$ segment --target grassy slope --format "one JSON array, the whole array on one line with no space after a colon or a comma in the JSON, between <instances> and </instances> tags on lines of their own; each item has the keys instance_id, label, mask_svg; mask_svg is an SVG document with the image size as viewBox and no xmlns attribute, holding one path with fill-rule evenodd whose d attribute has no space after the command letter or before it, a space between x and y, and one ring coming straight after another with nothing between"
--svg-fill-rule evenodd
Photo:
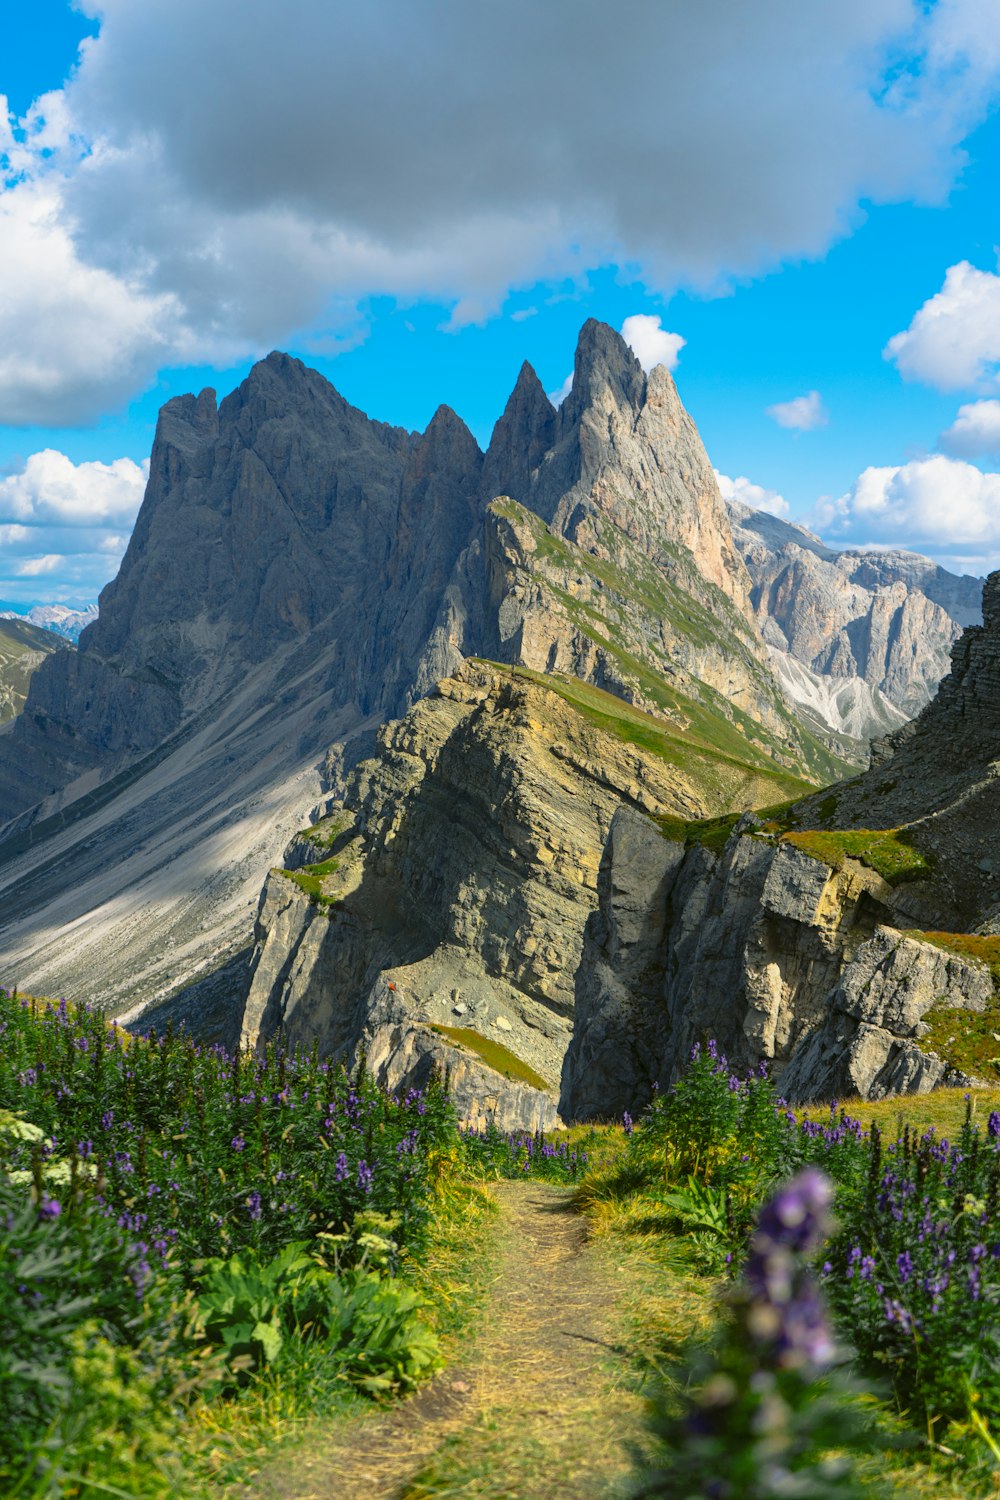
<instances>
[{"instance_id":1,"label":"grassy slope","mask_svg":"<svg viewBox=\"0 0 1000 1500\"><path fill-rule=\"evenodd\" d=\"M513 1081L523 1083L540 1090L548 1090L551 1086L547 1081L518 1056L505 1046L484 1036L473 1029L436 1024L430 1028L452 1043L473 1053L499 1074Z\"/></svg>"},{"instance_id":2,"label":"grassy slope","mask_svg":"<svg viewBox=\"0 0 1000 1500\"><path fill-rule=\"evenodd\" d=\"M41 658L63 648L69 649L69 643L53 633L21 620L0 619L0 724L15 717L23 707L31 675L40 663Z\"/></svg>"},{"instance_id":3,"label":"grassy slope","mask_svg":"<svg viewBox=\"0 0 1000 1500\"><path fill-rule=\"evenodd\" d=\"M757 804L778 797L785 799L804 796L810 784L773 761L759 746L747 741L730 721L674 691L670 695L675 709L688 710L689 727L685 728L670 719L660 719L595 686L563 674L544 674L525 668L490 662L485 664L515 680L522 678L553 691L589 722L624 743L633 745L696 778L710 800L724 806L725 801ZM751 799L732 795L737 787L752 789Z\"/></svg>"},{"instance_id":4,"label":"grassy slope","mask_svg":"<svg viewBox=\"0 0 1000 1500\"><path fill-rule=\"evenodd\" d=\"M600 527L600 543L610 556L599 558L553 534L540 518L510 499L492 502L494 513L530 528L541 567L536 572L537 579L558 600L575 626L599 645L665 714L684 717L695 731L722 747L738 738L744 753L750 748L773 764L797 757L803 775L821 785L856 774L857 766L837 756L802 725L786 706L768 672L752 652L752 628L722 591L702 577L685 549L664 546L670 569L658 566L615 527ZM660 639L661 624L677 639L701 650L713 649L720 659L739 654L755 683L760 700L769 702L786 728L780 738L707 684L677 670L676 653ZM589 575L601 585L586 602L545 574L549 571L575 576ZM647 616L643 656L634 653L636 628L624 629L624 610L637 608ZM672 685L670 678L682 676L686 692Z\"/></svg>"}]
</instances>

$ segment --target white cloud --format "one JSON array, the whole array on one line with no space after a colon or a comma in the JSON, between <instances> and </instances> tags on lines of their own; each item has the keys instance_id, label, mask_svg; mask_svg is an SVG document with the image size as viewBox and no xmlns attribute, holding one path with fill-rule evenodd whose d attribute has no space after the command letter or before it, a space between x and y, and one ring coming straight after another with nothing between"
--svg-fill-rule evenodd
<instances>
[{"instance_id":1,"label":"white cloud","mask_svg":"<svg viewBox=\"0 0 1000 1500\"><path fill-rule=\"evenodd\" d=\"M17 566L16 574L21 577L34 577L50 574L60 570L66 559L60 554L49 554L29 559Z\"/></svg>"},{"instance_id":2,"label":"white cloud","mask_svg":"<svg viewBox=\"0 0 1000 1500\"><path fill-rule=\"evenodd\" d=\"M719 489L724 499L742 504L754 509L764 511L777 517L787 517L790 505L780 493L754 483L744 476L740 476L734 479L716 470L715 474Z\"/></svg>"},{"instance_id":3,"label":"white cloud","mask_svg":"<svg viewBox=\"0 0 1000 1500\"><path fill-rule=\"evenodd\" d=\"M833 501L820 501L808 523L821 535L838 544L893 546L929 554L947 565L978 563L971 571L986 572L1000 551L1000 473L984 472L971 464L942 455L936 455L899 466L866 468L848 493Z\"/></svg>"},{"instance_id":4,"label":"white cloud","mask_svg":"<svg viewBox=\"0 0 1000 1500\"><path fill-rule=\"evenodd\" d=\"M115 572L128 542L129 531L142 498L148 468L124 457L108 464L88 461L76 465L64 454L52 449L33 454L19 471L0 478L0 598L19 600L26 605L40 601L38 592L29 588L28 580L44 580L44 600L93 600Z\"/></svg>"},{"instance_id":5,"label":"white cloud","mask_svg":"<svg viewBox=\"0 0 1000 1500\"><path fill-rule=\"evenodd\" d=\"M0 516L17 521L45 522L92 527L108 522L133 521L141 502L148 472L148 463L139 465L127 458L118 459L109 464L91 461L76 465L63 453L47 448L30 456L21 472L0 479Z\"/></svg>"},{"instance_id":6,"label":"white cloud","mask_svg":"<svg viewBox=\"0 0 1000 1500\"><path fill-rule=\"evenodd\" d=\"M13 130L0 113L0 150L7 149L6 189L0 193L0 421L85 421L134 392L165 363L236 360L280 344L363 337L358 305L372 295L434 300L450 306L452 329L493 316L512 288L577 276L611 261L637 268L649 286L711 288L798 257L819 255L858 220L861 203L943 195L960 165L959 142L988 109L1000 71L994 10L982 0L841 0L837 6L803 6L800 0L682 6L624 0L614 9L570 0L508 0L506 7L465 5L456 0L373 0L361 7L330 6L326 0L286 0L279 9L258 0L82 0L102 24L65 91L45 96ZM580 97L601 97L601 109L580 112Z\"/></svg>"},{"instance_id":7,"label":"white cloud","mask_svg":"<svg viewBox=\"0 0 1000 1500\"><path fill-rule=\"evenodd\" d=\"M961 406L955 421L940 437L939 444L946 452L959 457L971 458L985 456L1000 455L1000 399L975 401Z\"/></svg>"},{"instance_id":8,"label":"white cloud","mask_svg":"<svg viewBox=\"0 0 1000 1500\"><path fill-rule=\"evenodd\" d=\"M819 393L814 390L806 394L781 403L777 403L767 408L767 414L771 417L783 428L801 431L810 431L827 424L828 418Z\"/></svg>"},{"instance_id":9,"label":"white cloud","mask_svg":"<svg viewBox=\"0 0 1000 1500\"><path fill-rule=\"evenodd\" d=\"M902 375L947 390L996 385L1000 360L1000 275L979 270L966 260L948 268L943 287L918 310L908 328L890 339L884 351L885 357L894 360Z\"/></svg>"},{"instance_id":10,"label":"white cloud","mask_svg":"<svg viewBox=\"0 0 1000 1500\"><path fill-rule=\"evenodd\" d=\"M644 314L636 314L625 318L621 330L622 337L634 352L647 375L655 365L662 364L669 372L676 368L680 351L686 344L684 337L661 328L661 317Z\"/></svg>"},{"instance_id":11,"label":"white cloud","mask_svg":"<svg viewBox=\"0 0 1000 1500\"><path fill-rule=\"evenodd\" d=\"M0 193L0 262L4 271L0 292L0 423L20 425L83 421L95 416L108 401L121 401L148 380L170 346L170 330L177 317L172 296L139 291L125 279L82 262L66 224L60 187L52 181L22 182Z\"/></svg>"}]
</instances>

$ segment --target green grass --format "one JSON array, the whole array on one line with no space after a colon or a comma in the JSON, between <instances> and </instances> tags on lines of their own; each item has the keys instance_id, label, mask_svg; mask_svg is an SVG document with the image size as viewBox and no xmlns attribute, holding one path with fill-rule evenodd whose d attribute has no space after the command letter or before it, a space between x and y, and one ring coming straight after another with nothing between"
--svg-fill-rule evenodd
<instances>
[{"instance_id":1,"label":"green grass","mask_svg":"<svg viewBox=\"0 0 1000 1500\"><path fill-rule=\"evenodd\" d=\"M337 813L299 831L297 837L308 840L316 847L327 850L331 849L342 833L352 826L354 818L348 813Z\"/></svg>"},{"instance_id":2,"label":"green grass","mask_svg":"<svg viewBox=\"0 0 1000 1500\"><path fill-rule=\"evenodd\" d=\"M743 813L737 810L711 819L685 820L664 816L656 819L665 837L688 845L699 844L717 854L721 854ZM788 828L793 809L798 805L798 798L787 801L753 809L760 822L760 832L769 835L784 833Z\"/></svg>"},{"instance_id":3,"label":"green grass","mask_svg":"<svg viewBox=\"0 0 1000 1500\"><path fill-rule=\"evenodd\" d=\"M960 1132L965 1116L967 1093L971 1096L974 1120L982 1124L993 1110L1000 1109L1000 1089L986 1089L940 1088L925 1094L896 1096L876 1101L867 1101L852 1097L840 1101L840 1107L851 1117L859 1120L866 1129L876 1123L886 1139L891 1140L902 1134L905 1125L920 1135L932 1128L942 1137L954 1141ZM829 1106L816 1105L801 1111L802 1117L826 1122L829 1118Z\"/></svg>"},{"instance_id":4,"label":"green grass","mask_svg":"<svg viewBox=\"0 0 1000 1500\"><path fill-rule=\"evenodd\" d=\"M577 627L599 645L665 714L680 712L709 746L742 761L755 761L763 769L797 756L813 784L839 780L857 773L857 766L840 758L808 731L783 703L769 674L753 653L751 627L727 595L700 575L690 554L680 547L665 546L669 574L615 527L596 522L599 544L611 556L598 557L554 535L540 518L510 499L493 503L493 512L531 528L538 559L564 574L588 575L604 586L590 601L583 600L549 576L541 579ZM664 621L676 636L702 651L712 649L724 658L740 655L763 700L768 700L787 728L787 742L705 683L688 679L701 701L671 686L664 673L676 672L676 649L656 642ZM624 638L623 619L626 608L634 614L637 606L647 618L650 656L662 658L664 672L629 648L637 633L634 619L627 622L628 644Z\"/></svg>"},{"instance_id":5,"label":"green grass","mask_svg":"<svg viewBox=\"0 0 1000 1500\"><path fill-rule=\"evenodd\" d=\"M733 801L733 778L749 778L759 785L761 799L774 791L796 800L813 789L809 783L774 763L765 752L757 752L728 721L713 717L699 705L677 693L669 695L672 706L665 711L688 720L700 719L701 731L659 718L602 689L565 674L545 674L489 661L483 664L516 680L521 677L556 693L590 723L624 743L631 744L696 777L709 801Z\"/></svg>"},{"instance_id":6,"label":"green grass","mask_svg":"<svg viewBox=\"0 0 1000 1500\"><path fill-rule=\"evenodd\" d=\"M810 830L782 833L781 840L836 869L842 868L845 858L854 858L873 870L892 886L931 874L931 867L924 855L908 841L905 832L898 829L871 830L856 829L837 831Z\"/></svg>"},{"instance_id":7,"label":"green grass","mask_svg":"<svg viewBox=\"0 0 1000 1500\"><path fill-rule=\"evenodd\" d=\"M536 1089L547 1091L551 1086L545 1079L508 1048L501 1044L483 1036L475 1030L434 1024L431 1029L453 1043L463 1047L477 1055L495 1071L513 1081L525 1083Z\"/></svg>"},{"instance_id":8,"label":"green grass","mask_svg":"<svg viewBox=\"0 0 1000 1500\"><path fill-rule=\"evenodd\" d=\"M294 883L307 894L313 903L320 906L329 906L335 898L326 894L323 889L323 879L337 871L340 862L334 857L325 861L296 870L279 869L277 872Z\"/></svg>"},{"instance_id":9,"label":"green grass","mask_svg":"<svg viewBox=\"0 0 1000 1500\"><path fill-rule=\"evenodd\" d=\"M1000 1075L1000 936L912 930L905 935L930 943L948 953L983 964L989 971L994 989L994 1003L981 1013L943 1004L935 1004L922 1018L929 1030L921 1039L921 1045L935 1052L951 1065L972 1075L991 1080Z\"/></svg>"}]
</instances>

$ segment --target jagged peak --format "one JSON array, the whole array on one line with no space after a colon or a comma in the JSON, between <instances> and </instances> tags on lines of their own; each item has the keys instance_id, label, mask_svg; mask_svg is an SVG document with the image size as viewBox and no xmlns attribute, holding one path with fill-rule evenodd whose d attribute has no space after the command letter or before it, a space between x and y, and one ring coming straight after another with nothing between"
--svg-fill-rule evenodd
<instances>
[{"instance_id":1,"label":"jagged peak","mask_svg":"<svg viewBox=\"0 0 1000 1500\"><path fill-rule=\"evenodd\" d=\"M623 337L607 324L590 317L581 327L576 348L572 389L560 409L560 426L565 427L576 422L587 408L599 401L603 392L610 390L618 403L628 405L637 416L644 403L646 394L646 380L640 363Z\"/></svg>"},{"instance_id":2,"label":"jagged peak","mask_svg":"<svg viewBox=\"0 0 1000 1500\"><path fill-rule=\"evenodd\" d=\"M518 500L525 500L530 490L534 472L553 442L557 414L532 366L525 360L503 411L494 427L485 460L482 483L485 498L489 499L501 489L510 490Z\"/></svg>"},{"instance_id":3,"label":"jagged peak","mask_svg":"<svg viewBox=\"0 0 1000 1500\"><path fill-rule=\"evenodd\" d=\"M470 429L461 417L449 405L441 404L437 408L419 440L421 446L428 445L436 450L444 445L451 446L457 445L480 452L478 445Z\"/></svg>"},{"instance_id":4,"label":"jagged peak","mask_svg":"<svg viewBox=\"0 0 1000 1500\"><path fill-rule=\"evenodd\" d=\"M542 406L549 411L554 412L555 408L549 398L536 372L530 362L525 360L522 364L516 381L507 404L508 409L518 399Z\"/></svg>"}]
</instances>

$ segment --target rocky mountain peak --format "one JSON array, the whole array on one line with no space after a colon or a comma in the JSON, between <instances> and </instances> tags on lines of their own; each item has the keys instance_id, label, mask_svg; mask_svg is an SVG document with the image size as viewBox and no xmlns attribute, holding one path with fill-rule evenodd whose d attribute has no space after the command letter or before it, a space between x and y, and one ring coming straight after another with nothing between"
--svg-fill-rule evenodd
<instances>
[{"instance_id":1,"label":"rocky mountain peak","mask_svg":"<svg viewBox=\"0 0 1000 1500\"><path fill-rule=\"evenodd\" d=\"M997 645L1000 650L1000 571L995 571L988 576L984 583L982 599L983 627L984 632L992 633L998 638Z\"/></svg>"},{"instance_id":2,"label":"rocky mountain peak","mask_svg":"<svg viewBox=\"0 0 1000 1500\"><path fill-rule=\"evenodd\" d=\"M560 409L559 424L561 435L575 426L589 409L607 412L613 407L629 409L636 417L645 402L646 382L640 363L625 340L608 325L591 318L581 328L576 348L572 389Z\"/></svg>"},{"instance_id":3,"label":"rocky mountain peak","mask_svg":"<svg viewBox=\"0 0 1000 1500\"><path fill-rule=\"evenodd\" d=\"M483 469L483 496L488 501L503 492L523 501L529 492L540 463L553 444L557 414L532 366L525 360L503 412L493 430Z\"/></svg>"},{"instance_id":4,"label":"rocky mountain peak","mask_svg":"<svg viewBox=\"0 0 1000 1500\"><path fill-rule=\"evenodd\" d=\"M475 438L466 424L450 406L443 404L438 406L428 425L418 441L417 447L425 447L433 455L448 458L454 453L460 453L471 462L473 452L480 460L482 456Z\"/></svg>"}]
</instances>

